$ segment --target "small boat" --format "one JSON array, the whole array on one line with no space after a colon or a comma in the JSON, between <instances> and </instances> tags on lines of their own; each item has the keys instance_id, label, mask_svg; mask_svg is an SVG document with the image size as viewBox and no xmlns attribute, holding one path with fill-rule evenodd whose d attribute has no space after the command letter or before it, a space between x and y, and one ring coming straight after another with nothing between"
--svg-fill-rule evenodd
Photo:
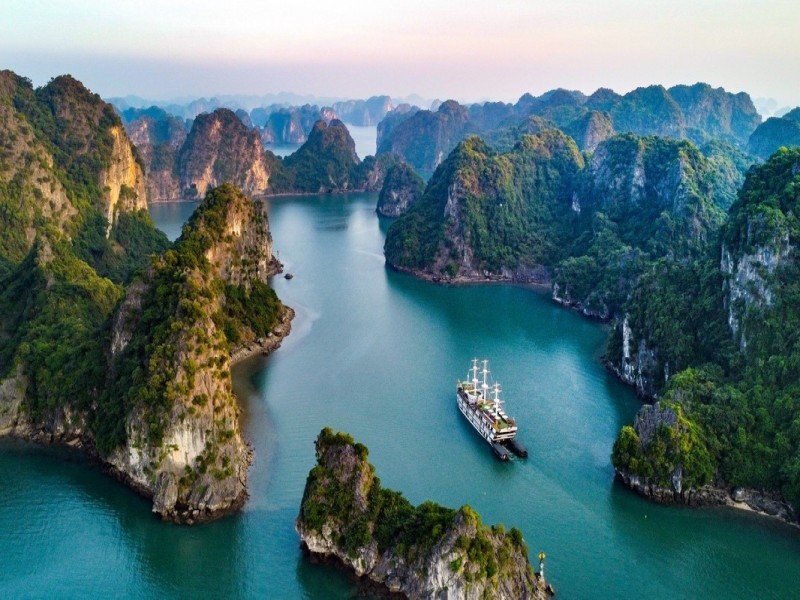
<instances>
[{"instance_id":1,"label":"small boat","mask_svg":"<svg viewBox=\"0 0 800 600\"><path fill-rule=\"evenodd\" d=\"M287 272L286 274L285 272L284 278L287 280L291 280L294 276L291 272Z\"/></svg>"},{"instance_id":2,"label":"small boat","mask_svg":"<svg viewBox=\"0 0 800 600\"><path fill-rule=\"evenodd\" d=\"M499 382L489 383L488 360L482 360L482 370L478 365L478 359L474 359L464 382L458 380L456 398L459 409L465 418L490 446L494 454L501 460L508 460L512 452L522 458L527 457L528 453L524 446L515 439L518 429L516 421L508 416L503 409L500 397L500 386Z\"/></svg>"}]
</instances>

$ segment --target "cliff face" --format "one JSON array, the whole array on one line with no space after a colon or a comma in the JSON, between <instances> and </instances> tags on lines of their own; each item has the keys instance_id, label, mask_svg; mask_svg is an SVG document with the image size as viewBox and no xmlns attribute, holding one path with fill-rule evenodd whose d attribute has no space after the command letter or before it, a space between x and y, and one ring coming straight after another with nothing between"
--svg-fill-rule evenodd
<instances>
[{"instance_id":1,"label":"cliff face","mask_svg":"<svg viewBox=\"0 0 800 600\"><path fill-rule=\"evenodd\" d=\"M369 126L376 125L388 114L394 109L390 96L383 96L374 96L364 100L352 100L334 103L332 108L337 117L343 121L358 126Z\"/></svg>"},{"instance_id":2,"label":"cliff face","mask_svg":"<svg viewBox=\"0 0 800 600\"><path fill-rule=\"evenodd\" d=\"M0 146L4 150L0 163L0 181L7 183L13 182L16 187L16 194L0 194L0 202L5 208L4 213L8 228L0 238L0 256L11 262L21 261L32 245L36 235L35 220L42 219L55 223L57 227L64 228L77 213L75 206L71 203L63 186L54 172L54 158L39 139L24 117L13 105L14 97L27 91L32 97L32 92L19 77L9 71L1 71L0 76Z\"/></svg>"},{"instance_id":3,"label":"cliff face","mask_svg":"<svg viewBox=\"0 0 800 600\"><path fill-rule=\"evenodd\" d=\"M160 109L153 107L126 124L126 129L145 166L148 197L151 202L170 200L180 198L180 185L177 166L179 152L185 141L188 133L182 121Z\"/></svg>"},{"instance_id":4,"label":"cliff face","mask_svg":"<svg viewBox=\"0 0 800 600\"><path fill-rule=\"evenodd\" d=\"M14 226L25 230L26 242L18 245L16 257L29 249L34 237L32 219L36 215L56 224L69 234L75 233L70 223L78 212L76 205L79 186L83 186L82 194L109 223L105 233L108 238L119 213L130 213L148 207L142 167L135 159L132 146L113 108L68 75L58 77L35 91L29 81L6 70L0 74L0 95L4 100L0 109L0 134L3 138L4 157L0 169L3 179L20 190L23 201L15 212L15 218L20 220Z\"/></svg>"},{"instance_id":5,"label":"cliff face","mask_svg":"<svg viewBox=\"0 0 800 600\"><path fill-rule=\"evenodd\" d=\"M115 126L109 129L113 140L109 166L100 173L99 186L104 190L106 205L106 217L109 223L109 234L119 212L130 212L147 209L147 194L142 166L134 159L132 147L122 126Z\"/></svg>"},{"instance_id":6,"label":"cliff face","mask_svg":"<svg viewBox=\"0 0 800 600\"><path fill-rule=\"evenodd\" d=\"M564 130L575 140L581 150L588 152L594 152L601 143L615 135L614 127L608 114L595 111L591 111L567 125Z\"/></svg>"},{"instance_id":7,"label":"cliff face","mask_svg":"<svg viewBox=\"0 0 800 600\"><path fill-rule=\"evenodd\" d=\"M781 188L784 183L800 174L800 159L797 152L782 151L776 154L770 163L749 178L742 188L739 199L731 206L731 217L724 230L721 247L720 270L724 276L725 306L728 312L728 324L741 349L747 349L746 320L756 318L776 302L777 271L794 261L794 251L797 244L797 229L793 215L797 202L790 183ZM756 322L750 325L759 328Z\"/></svg>"},{"instance_id":8,"label":"cliff face","mask_svg":"<svg viewBox=\"0 0 800 600\"><path fill-rule=\"evenodd\" d=\"M354 572L365 588L413 599L448 597L475 599L489 597L501 599L543 599L551 596L552 590L534 575L527 558L527 548L520 532L514 528L506 534L501 527L488 528L481 523L477 514L466 505L457 511L428 502L414 508L401 494L382 488L372 466L367 462L368 450L348 436L325 429L316 440L317 464L309 474L296 524L303 548L314 555L337 561Z\"/></svg>"},{"instance_id":9,"label":"cliff face","mask_svg":"<svg viewBox=\"0 0 800 600\"><path fill-rule=\"evenodd\" d=\"M623 335L609 343L609 354L630 357L631 369L627 371L625 361L619 369L631 379L647 379L647 364L651 364L649 379L678 420L656 422L657 435L639 423L623 428L615 446L614 464L623 480L637 491L659 501L734 504L741 501L758 510L793 520L793 511L782 499L800 503L800 471L795 469L799 437L793 428L800 411L796 396L799 347L796 338L799 268L795 255L800 233L796 217L800 176L800 150L780 150L765 163L750 169L709 256L688 264L660 264L642 277L626 306L631 316L623 322ZM648 356L635 355L635 339L644 339ZM718 489L702 490L703 483L713 480ZM730 499L727 491L742 487ZM760 494L743 488L767 490Z\"/></svg>"},{"instance_id":10,"label":"cliff face","mask_svg":"<svg viewBox=\"0 0 800 600\"><path fill-rule=\"evenodd\" d=\"M284 160L280 174L274 178L271 191L277 193L316 193L339 192L362 189L365 187L366 173L355 151L355 144L343 122L335 119L329 123L319 120L311 131L307 142Z\"/></svg>"},{"instance_id":11,"label":"cliff face","mask_svg":"<svg viewBox=\"0 0 800 600\"><path fill-rule=\"evenodd\" d=\"M609 140L599 146L593 155L587 173L587 186L581 192L580 206L602 212L619 223L623 239L632 241L640 237L641 231L637 231L645 221L652 227L666 211L673 219L678 235L673 231L669 235L678 242L671 250L677 255L690 255L704 247L710 233L718 228L725 216L718 205L710 165L703 155L690 143L622 135Z\"/></svg>"},{"instance_id":12,"label":"cliff face","mask_svg":"<svg viewBox=\"0 0 800 600\"><path fill-rule=\"evenodd\" d=\"M611 138L598 145L585 170L580 174L572 204L576 225L573 244L568 256L555 267L554 299L563 304L577 307L585 314L603 319L618 317L621 321L631 293L652 262L660 260L686 262L701 257L725 217L721 206L728 201L728 192L718 168L689 142L654 138L642 138L626 134ZM653 346L637 315L633 315L626 328L636 340L629 356L614 355L612 359L624 380L644 382L643 373L650 371ZM653 388L649 385L636 385L641 393ZM631 380L631 368L638 374ZM637 363L637 354L641 355L643 362ZM636 350L643 343L640 354Z\"/></svg>"},{"instance_id":13,"label":"cliff face","mask_svg":"<svg viewBox=\"0 0 800 600\"><path fill-rule=\"evenodd\" d=\"M669 93L681 109L686 124L688 137L696 143L703 143L709 138L720 138L734 143L740 147L745 147L749 137L762 121L748 93L728 93L722 88L714 88L704 83L697 83L691 86L680 85L669 88Z\"/></svg>"},{"instance_id":14,"label":"cliff face","mask_svg":"<svg viewBox=\"0 0 800 600\"><path fill-rule=\"evenodd\" d=\"M469 113L467 108L450 99L441 105L436 112L428 111L419 111L392 127L388 133L385 129L381 132L378 153L393 153L401 156L420 173L430 175L446 157L459 141L465 137L469 120Z\"/></svg>"},{"instance_id":15,"label":"cliff face","mask_svg":"<svg viewBox=\"0 0 800 600\"><path fill-rule=\"evenodd\" d=\"M618 363L611 363L612 368L622 381L635 388L638 395L645 398L655 397L657 386L668 378L668 371L662 373L658 372L655 350L648 348L647 340L643 338L635 340L629 321L629 316L625 315L620 326L622 331L622 351Z\"/></svg>"},{"instance_id":16,"label":"cliff face","mask_svg":"<svg viewBox=\"0 0 800 600\"><path fill-rule=\"evenodd\" d=\"M757 127L749 137L748 150L756 156L765 160L781 147L795 147L800 146L800 106L782 117L771 117Z\"/></svg>"},{"instance_id":17,"label":"cliff face","mask_svg":"<svg viewBox=\"0 0 800 600\"><path fill-rule=\"evenodd\" d=\"M117 401L130 408L125 420L124 442L117 447L111 439L99 448L116 474L154 500L153 510L165 519L194 522L215 517L240 507L246 497L246 475L251 455L240 435L237 405L230 386L231 347L276 332L282 337L288 330L288 316L266 286L266 279L278 269L271 253L271 239L262 205L253 203L230 185L211 191L172 250L155 262L139 283L131 287L114 320L111 349L113 382L102 404L108 409ZM241 307L236 298L262 305L258 309L275 309L268 322L233 321ZM154 310L162 311L166 322L149 314ZM240 327L233 338L228 328Z\"/></svg>"},{"instance_id":18,"label":"cliff face","mask_svg":"<svg viewBox=\"0 0 800 600\"><path fill-rule=\"evenodd\" d=\"M270 174L260 138L256 131L249 130L233 112L227 109L217 109L213 113L198 115L180 153L178 171L183 196L187 198L202 198L210 188L229 182L240 188L248 195L260 195L267 191Z\"/></svg>"},{"instance_id":19,"label":"cliff face","mask_svg":"<svg viewBox=\"0 0 800 600\"><path fill-rule=\"evenodd\" d=\"M497 279L547 282L546 266L554 263L571 217L572 181L583 165L583 159L573 141L556 130L548 130L537 136L527 136L509 153L497 154L477 137L469 138L459 145L432 177L422 198L388 230L385 248L387 262L392 266L430 278L450 280L467 279Z\"/></svg>"},{"instance_id":20,"label":"cliff face","mask_svg":"<svg viewBox=\"0 0 800 600\"><path fill-rule=\"evenodd\" d=\"M397 217L405 213L411 205L419 199L424 192L425 183L406 162L401 162L389 168L380 191L377 206L377 212L383 216L392 217Z\"/></svg>"},{"instance_id":21,"label":"cliff face","mask_svg":"<svg viewBox=\"0 0 800 600\"><path fill-rule=\"evenodd\" d=\"M261 137L264 144L302 144L306 142L311 131L317 121L322 120L327 122L335 118L335 114L311 105L304 105L299 107L277 109L268 115L261 131Z\"/></svg>"},{"instance_id":22,"label":"cliff face","mask_svg":"<svg viewBox=\"0 0 800 600\"><path fill-rule=\"evenodd\" d=\"M76 157L46 136L49 111L40 104L53 90L32 90L29 84L4 73L0 85L25 111L14 115L5 102L0 105L1 138L8 137L15 161L1 172L20 184L25 196L0 194L0 203L25 209L12 215L25 227L3 229L0 267L0 435L14 435L46 443L59 442L88 449L117 477L154 500L154 510L164 518L190 523L212 518L238 508L246 498L246 473L251 455L238 430L238 408L230 388L231 353L244 346L272 350L289 331L291 311L282 306L265 281L276 269L265 210L228 185L209 193L173 247L151 261L150 255L164 249L150 221L139 209L139 198L129 184L137 185L139 171L121 128L109 117L110 127L90 127L84 134L96 138ZM60 83L58 101L70 106L59 118L80 112L83 88L70 81ZM150 264L127 289L100 275L100 267L121 275L122 284L144 263ZM95 121L86 117L57 132L68 139ZM90 167L97 169L98 186L79 178ZM114 216L110 239L105 239L107 205ZM58 178L44 177L53 163L59 165ZM78 192L93 202L74 204L71 197ZM46 124L38 130L26 118L37 114L36 125ZM57 148L48 161L47 147ZM26 182L35 175L36 187Z\"/></svg>"},{"instance_id":23,"label":"cliff face","mask_svg":"<svg viewBox=\"0 0 800 600\"><path fill-rule=\"evenodd\" d=\"M437 112L420 111L408 117L396 111L385 118L378 129L378 153L393 152L401 156L427 178L459 141L470 135L481 135L502 151L507 151L527 133L537 133L542 129L525 131L523 125L529 117L537 117L552 127L557 127L572 137L582 150L593 152L600 143L618 133L686 139L701 145L712 139L722 139L744 149L750 135L761 120L747 94L732 94L720 88L714 89L706 84L699 83L691 86L676 86L668 90L661 86L639 87L623 96L602 88L588 97L580 92L561 89L551 90L537 97L525 93L514 105L495 102L463 106L451 101L444 103Z\"/></svg>"}]
</instances>

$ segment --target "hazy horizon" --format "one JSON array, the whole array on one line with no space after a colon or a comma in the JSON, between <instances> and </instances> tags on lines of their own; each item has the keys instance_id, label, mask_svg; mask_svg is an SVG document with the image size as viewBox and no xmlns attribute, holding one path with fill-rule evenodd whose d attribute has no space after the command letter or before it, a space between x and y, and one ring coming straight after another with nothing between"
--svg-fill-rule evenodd
<instances>
[{"instance_id":1,"label":"hazy horizon","mask_svg":"<svg viewBox=\"0 0 800 600\"><path fill-rule=\"evenodd\" d=\"M322 97L363 98L381 94L439 99L516 101L523 93L539 94L558 87L589 93L606 86L621 94L641 86L705 83L734 92L746 92L753 98L774 98L780 107L800 105L800 48L794 31L800 19L800 3L777 0L759 3L685 0L639 3L627 0L561 2L551 1L507 0L501 5L483 0L470 0L453 8L444 0L408 0L403 3L341 1L335 5L305 0L285 4L231 0L224 8L207 0L177 0L164 6L153 0L108 5L97 0L10 0L0 27L0 52L4 58L2 68L9 68L41 85L58 74L69 73L103 97L137 96L162 102L175 98L288 93Z\"/></svg>"}]
</instances>

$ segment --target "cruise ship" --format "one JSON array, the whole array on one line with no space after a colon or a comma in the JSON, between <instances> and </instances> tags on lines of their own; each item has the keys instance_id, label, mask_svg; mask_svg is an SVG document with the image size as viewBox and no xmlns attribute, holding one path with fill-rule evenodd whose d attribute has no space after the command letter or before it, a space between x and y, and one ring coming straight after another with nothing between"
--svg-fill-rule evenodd
<instances>
[{"instance_id":1,"label":"cruise ship","mask_svg":"<svg viewBox=\"0 0 800 600\"><path fill-rule=\"evenodd\" d=\"M496 382L490 384L488 360L481 360L482 368L479 368L478 359L473 359L465 381L457 380L457 403L460 411L473 427L490 446L495 455L501 460L509 460L511 452L522 458L527 457L528 453L524 446L516 440L518 428L516 421L508 416L503 409L500 397L500 384Z\"/></svg>"}]
</instances>

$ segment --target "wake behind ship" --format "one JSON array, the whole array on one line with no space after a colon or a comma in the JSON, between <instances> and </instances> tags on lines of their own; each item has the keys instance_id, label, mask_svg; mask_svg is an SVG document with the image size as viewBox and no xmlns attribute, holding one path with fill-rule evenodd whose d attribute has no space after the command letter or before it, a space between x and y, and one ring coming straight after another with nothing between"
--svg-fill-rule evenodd
<instances>
[{"instance_id":1,"label":"wake behind ship","mask_svg":"<svg viewBox=\"0 0 800 600\"><path fill-rule=\"evenodd\" d=\"M509 450L518 456L523 458L528 456L526 448L515 439L518 430L516 421L508 416L503 409L500 397L500 382L489 383L488 360L481 360L483 367L479 370L478 359L473 359L472 366L468 372L466 381L457 380L457 403L460 411L477 432L488 442L496 456L501 460L508 460L510 456ZM480 373L482 378L477 377Z\"/></svg>"}]
</instances>

